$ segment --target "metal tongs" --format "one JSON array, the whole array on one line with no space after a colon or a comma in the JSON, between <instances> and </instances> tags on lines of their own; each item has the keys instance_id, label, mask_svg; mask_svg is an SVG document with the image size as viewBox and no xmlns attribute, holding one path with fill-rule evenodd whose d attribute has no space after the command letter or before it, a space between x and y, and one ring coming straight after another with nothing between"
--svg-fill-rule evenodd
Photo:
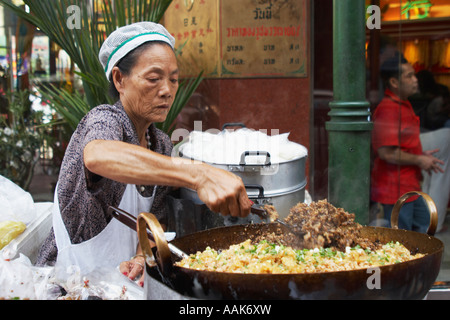
<instances>
[{"instance_id":1,"label":"metal tongs","mask_svg":"<svg viewBox=\"0 0 450 320\"><path fill-rule=\"evenodd\" d=\"M253 203L253 201L252 200L251 212L259 217L264 220L267 219L271 222L275 222L280 224L290 229L292 229L293 226L292 226L281 220L277 218L276 219L272 219L272 218L265 208L257 204Z\"/></svg>"},{"instance_id":2,"label":"metal tongs","mask_svg":"<svg viewBox=\"0 0 450 320\"><path fill-rule=\"evenodd\" d=\"M260 205L256 204L252 201L251 212L252 213L258 216L263 220L268 219L270 223L271 222L275 222L282 225L287 228L290 232L300 238L301 237L305 234L305 232L294 229L299 226L297 225L293 225L281 220L277 218L273 219L270 215L265 208Z\"/></svg>"},{"instance_id":3,"label":"metal tongs","mask_svg":"<svg viewBox=\"0 0 450 320\"><path fill-rule=\"evenodd\" d=\"M276 222L292 230L292 226L291 226L285 222L277 218L273 219L267 211L263 206L262 204L258 204L253 201L249 199L252 205L251 208L251 213L256 215L262 219L263 220L269 219L269 222ZM245 185L245 188L257 189L259 192L257 201L264 199L264 188L260 185L252 184L248 184L250 185Z\"/></svg>"},{"instance_id":4,"label":"metal tongs","mask_svg":"<svg viewBox=\"0 0 450 320\"><path fill-rule=\"evenodd\" d=\"M108 213L121 222L130 228L136 231L137 219L132 215L122 209L110 206L108 208ZM169 249L173 254L182 259L189 256L184 252L172 244L168 242ZM152 232L148 228L146 229L148 238L152 241L155 242Z\"/></svg>"}]
</instances>

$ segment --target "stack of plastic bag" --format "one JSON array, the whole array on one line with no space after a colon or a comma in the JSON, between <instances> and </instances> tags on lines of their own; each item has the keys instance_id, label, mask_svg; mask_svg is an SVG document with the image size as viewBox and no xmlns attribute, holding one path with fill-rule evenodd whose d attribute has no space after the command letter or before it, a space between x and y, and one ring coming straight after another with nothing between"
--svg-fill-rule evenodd
<instances>
[{"instance_id":1,"label":"stack of plastic bag","mask_svg":"<svg viewBox=\"0 0 450 320\"><path fill-rule=\"evenodd\" d=\"M29 258L20 252L17 258L16 246L5 246L24 231L28 225L35 221L38 215L37 208L31 195L5 177L0 176L0 299L41 300L88 300L92 299L115 300L138 300L143 298L143 289L123 275L116 268L99 270L84 276L80 275L75 265L67 270L52 266L42 267L33 266Z\"/></svg>"}]
</instances>

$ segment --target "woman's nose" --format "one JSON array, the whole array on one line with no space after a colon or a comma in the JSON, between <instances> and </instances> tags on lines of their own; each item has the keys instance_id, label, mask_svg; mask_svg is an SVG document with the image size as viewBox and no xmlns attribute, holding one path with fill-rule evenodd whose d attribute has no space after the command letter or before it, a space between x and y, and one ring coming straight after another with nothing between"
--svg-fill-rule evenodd
<instances>
[{"instance_id":1,"label":"woman's nose","mask_svg":"<svg viewBox=\"0 0 450 320\"><path fill-rule=\"evenodd\" d=\"M164 97L171 97L172 93L171 92L171 84L170 79L168 79L163 81L162 80L161 86L159 91L161 96Z\"/></svg>"}]
</instances>

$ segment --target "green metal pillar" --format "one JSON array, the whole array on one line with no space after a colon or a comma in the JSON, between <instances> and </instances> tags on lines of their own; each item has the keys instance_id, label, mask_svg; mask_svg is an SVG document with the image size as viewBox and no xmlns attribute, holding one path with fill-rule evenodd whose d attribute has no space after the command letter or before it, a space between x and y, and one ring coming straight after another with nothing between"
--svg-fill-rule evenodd
<instances>
[{"instance_id":1,"label":"green metal pillar","mask_svg":"<svg viewBox=\"0 0 450 320\"><path fill-rule=\"evenodd\" d=\"M364 225L368 224L369 220L370 184L370 145L372 125L370 121L370 106L366 99L365 42L366 33L365 0L333 0L333 20L333 86L334 98L330 104L329 121L325 124L329 135L328 194L328 201L337 207L343 208L356 216L356 221Z\"/></svg>"}]
</instances>

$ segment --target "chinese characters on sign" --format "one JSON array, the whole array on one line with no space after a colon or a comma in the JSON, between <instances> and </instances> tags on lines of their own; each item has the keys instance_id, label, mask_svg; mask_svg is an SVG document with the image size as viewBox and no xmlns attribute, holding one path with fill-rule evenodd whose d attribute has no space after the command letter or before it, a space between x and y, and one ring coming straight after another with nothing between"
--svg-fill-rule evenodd
<instances>
[{"instance_id":1,"label":"chinese characters on sign","mask_svg":"<svg viewBox=\"0 0 450 320\"><path fill-rule=\"evenodd\" d=\"M195 74L203 70L206 77L234 78L257 77L306 77L307 33L307 14L306 0L174 0L165 19L165 25L177 40L177 48L185 43L179 60L182 68L190 68L189 75Z\"/></svg>"},{"instance_id":2,"label":"chinese characters on sign","mask_svg":"<svg viewBox=\"0 0 450 320\"><path fill-rule=\"evenodd\" d=\"M428 17L430 12L430 10L433 5L429 0L421 0L417 1L407 1L401 8L401 15L405 15L406 19L410 19L410 12L413 11L418 19L422 19Z\"/></svg>"},{"instance_id":3,"label":"chinese characters on sign","mask_svg":"<svg viewBox=\"0 0 450 320\"><path fill-rule=\"evenodd\" d=\"M204 75L217 76L218 63L217 48L219 39L218 30L218 4L216 0L174 0L166 12L164 20L164 24L169 31L176 38L176 48L180 51L178 59L182 75L191 76L195 76L204 70Z\"/></svg>"},{"instance_id":4,"label":"chinese characters on sign","mask_svg":"<svg viewBox=\"0 0 450 320\"><path fill-rule=\"evenodd\" d=\"M393 21L416 20L444 19L448 20L450 16L450 0L378 0L380 9L382 14L382 21ZM366 0L366 6L373 6L371 0Z\"/></svg>"}]
</instances>

